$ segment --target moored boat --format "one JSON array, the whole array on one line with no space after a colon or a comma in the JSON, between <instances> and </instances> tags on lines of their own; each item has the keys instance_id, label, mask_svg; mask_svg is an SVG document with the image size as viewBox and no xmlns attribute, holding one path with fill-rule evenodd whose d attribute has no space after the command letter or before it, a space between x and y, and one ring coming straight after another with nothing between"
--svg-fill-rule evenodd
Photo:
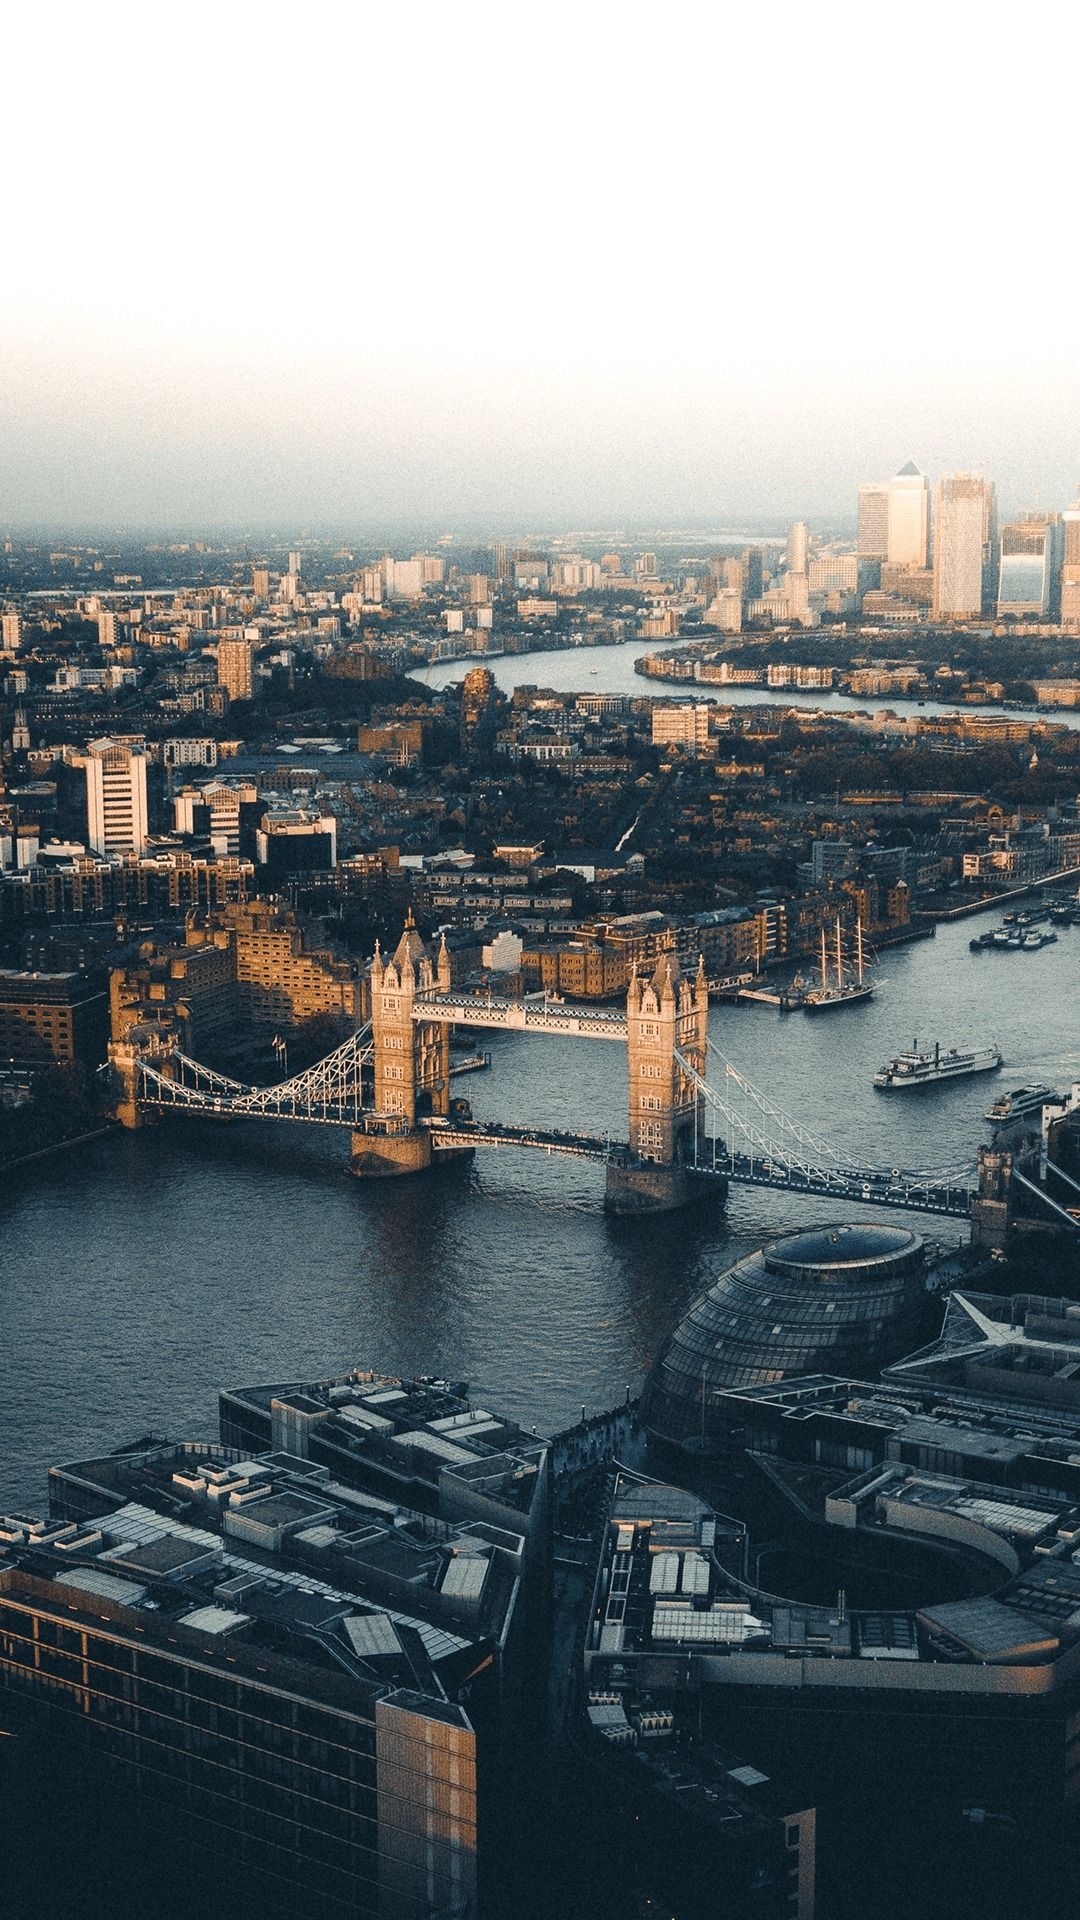
<instances>
[{"instance_id":1,"label":"moored boat","mask_svg":"<svg viewBox=\"0 0 1080 1920\"><path fill-rule=\"evenodd\" d=\"M844 947L840 917L836 917L834 937L829 940L823 926L821 934L820 978L818 983L807 992L802 1002L803 1011L813 1014L829 1011L841 1006L867 1001L873 997L874 985L871 965L865 956L861 921L856 922L854 954Z\"/></svg>"},{"instance_id":2,"label":"moored boat","mask_svg":"<svg viewBox=\"0 0 1080 1920\"><path fill-rule=\"evenodd\" d=\"M1062 1104L1064 1097L1048 1087L1042 1085L1015 1089L1000 1096L993 1102L984 1116L986 1120L995 1125L1003 1125L1015 1119L1031 1114L1039 1114L1047 1104Z\"/></svg>"}]
</instances>

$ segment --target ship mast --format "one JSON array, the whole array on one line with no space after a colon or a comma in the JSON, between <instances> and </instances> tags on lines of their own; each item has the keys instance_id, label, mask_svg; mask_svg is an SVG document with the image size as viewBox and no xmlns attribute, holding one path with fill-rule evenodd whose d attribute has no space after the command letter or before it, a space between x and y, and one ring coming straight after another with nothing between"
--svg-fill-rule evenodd
<instances>
[{"instance_id":1,"label":"ship mast","mask_svg":"<svg viewBox=\"0 0 1080 1920\"><path fill-rule=\"evenodd\" d=\"M821 986L823 995L828 989L826 935L824 925L822 923L821 934Z\"/></svg>"},{"instance_id":2,"label":"ship mast","mask_svg":"<svg viewBox=\"0 0 1080 1920\"><path fill-rule=\"evenodd\" d=\"M864 964L863 955L862 922L860 917L857 921L856 929L857 939L856 945L857 959L857 973L858 983L861 988L864 982Z\"/></svg>"},{"instance_id":3,"label":"ship mast","mask_svg":"<svg viewBox=\"0 0 1080 1920\"><path fill-rule=\"evenodd\" d=\"M835 924L836 948L837 990L841 993L844 985L841 940L841 925L840 916L837 915Z\"/></svg>"}]
</instances>

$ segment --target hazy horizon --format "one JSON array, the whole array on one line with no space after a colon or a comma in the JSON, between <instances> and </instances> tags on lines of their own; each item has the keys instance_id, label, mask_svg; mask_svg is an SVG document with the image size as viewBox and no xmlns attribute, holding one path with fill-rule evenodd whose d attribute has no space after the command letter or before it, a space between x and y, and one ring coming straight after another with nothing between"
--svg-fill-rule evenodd
<instances>
[{"instance_id":1,"label":"hazy horizon","mask_svg":"<svg viewBox=\"0 0 1080 1920\"><path fill-rule=\"evenodd\" d=\"M515 17L472 0L453 15L418 9L406 40L389 17L313 16L260 34L195 0L179 25L108 0L61 32L22 17L12 26L2 143L10 181L8 271L0 311L0 525L159 530L300 524L591 527L854 519L856 488L913 460L929 474L969 468L997 480L1002 510L1070 504L1080 479L1080 377L1070 296L1077 289L1063 202L1071 172L1069 86L1080 26L1051 20L1036 84L1017 85L1005 38L916 0L895 21L838 0L812 13L781 5L764 36L749 19L554 5Z\"/></svg>"}]
</instances>

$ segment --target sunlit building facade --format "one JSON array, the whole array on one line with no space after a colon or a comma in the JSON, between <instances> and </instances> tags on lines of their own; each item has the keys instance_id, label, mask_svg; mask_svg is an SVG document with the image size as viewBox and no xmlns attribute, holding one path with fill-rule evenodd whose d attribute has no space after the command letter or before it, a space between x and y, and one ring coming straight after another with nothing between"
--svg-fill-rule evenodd
<instances>
[{"instance_id":1,"label":"sunlit building facade","mask_svg":"<svg viewBox=\"0 0 1080 1920\"><path fill-rule=\"evenodd\" d=\"M928 562L930 526L930 495L928 479L909 461L889 482L888 496L887 559L891 564L924 569Z\"/></svg>"},{"instance_id":2,"label":"sunlit building facade","mask_svg":"<svg viewBox=\"0 0 1080 1920\"><path fill-rule=\"evenodd\" d=\"M935 542L933 577L933 617L943 619L979 617L992 606L993 579L997 540L995 487L976 474L962 473L943 476L936 489Z\"/></svg>"}]
</instances>

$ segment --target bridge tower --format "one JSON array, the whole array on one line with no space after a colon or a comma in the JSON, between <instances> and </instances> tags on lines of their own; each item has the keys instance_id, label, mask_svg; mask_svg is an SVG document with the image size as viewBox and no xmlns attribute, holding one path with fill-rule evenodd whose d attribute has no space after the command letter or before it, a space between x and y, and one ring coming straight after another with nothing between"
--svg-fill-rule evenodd
<instances>
[{"instance_id":1,"label":"bridge tower","mask_svg":"<svg viewBox=\"0 0 1080 1920\"><path fill-rule=\"evenodd\" d=\"M403 933L391 960L384 961L377 943L370 973L372 1038L374 1055L374 1112L364 1131L353 1133L351 1165L356 1173L383 1176L423 1170L431 1164L432 1150L429 1130L419 1123L428 1115L445 1117L449 1110L450 1086L449 1027L446 1023L414 1018L417 992L448 991L451 984L450 962L444 936L434 965L409 911Z\"/></svg>"},{"instance_id":2,"label":"bridge tower","mask_svg":"<svg viewBox=\"0 0 1080 1920\"><path fill-rule=\"evenodd\" d=\"M174 1048L178 1045L178 1035L170 1022L135 1021L128 1025L121 1037L109 1040L108 1057L114 1116L126 1130L135 1130L147 1124L148 1115L140 1100L140 1063L145 1060L164 1078L175 1078Z\"/></svg>"},{"instance_id":3,"label":"bridge tower","mask_svg":"<svg viewBox=\"0 0 1080 1920\"><path fill-rule=\"evenodd\" d=\"M971 1245L985 1251L1004 1250L1013 1220L1013 1194L1011 1177L1014 1165L1014 1154L1006 1148L981 1146L978 1152L978 1189L971 1203Z\"/></svg>"},{"instance_id":4,"label":"bridge tower","mask_svg":"<svg viewBox=\"0 0 1080 1920\"><path fill-rule=\"evenodd\" d=\"M626 1213L668 1211L684 1204L688 1196L684 1163L699 1117L699 1091L675 1056L681 1055L695 1071L705 1077L709 996L702 961L692 982L683 975L675 951L664 952L650 981L642 982L636 975L631 979L627 997L627 1039L629 1090L629 1156L609 1165L605 1202L609 1212Z\"/></svg>"}]
</instances>

